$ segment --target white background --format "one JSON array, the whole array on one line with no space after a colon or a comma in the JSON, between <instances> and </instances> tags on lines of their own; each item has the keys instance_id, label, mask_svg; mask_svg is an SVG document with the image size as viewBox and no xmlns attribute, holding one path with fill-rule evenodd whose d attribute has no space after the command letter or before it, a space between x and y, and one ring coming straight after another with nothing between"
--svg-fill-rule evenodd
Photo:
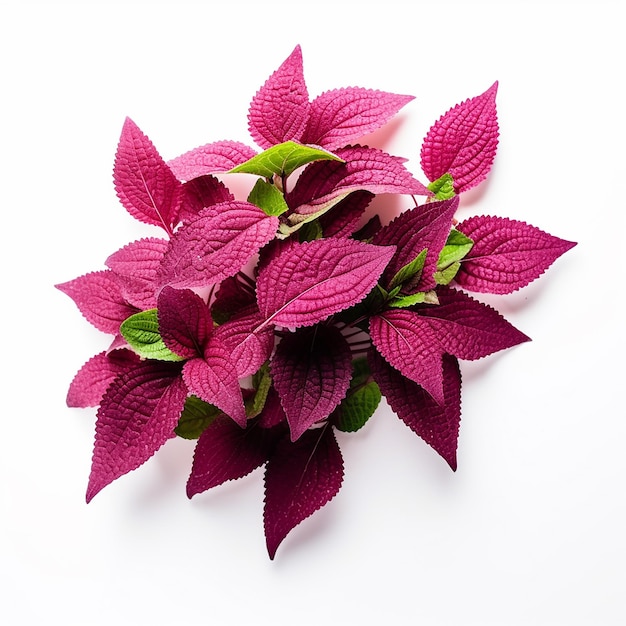
<instances>
[{"instance_id":1,"label":"white background","mask_svg":"<svg viewBox=\"0 0 626 626\"><path fill-rule=\"evenodd\" d=\"M625 624L625 451L623 290L624 176L624 36L619 2L318 2L243 2L3 2L0 9L0 144L2 187L2 434L0 445L0 620L3 624L126 625L266 624L585 625ZM557 236L580 242L539 280L513 296L488 300L534 341L464 367L463 411L457 474L384 407L359 434L341 437L347 475L340 495L286 538L273 563L266 556L262 526L262 472L188 501L184 492L194 444L173 440L144 466L108 487L87 507L84 496L91 457L95 411L65 407L66 388L78 367L108 342L84 321L71 301L52 286L103 266L104 258L128 241L152 232L135 223L116 200L111 179L113 157L125 115L133 118L168 160L199 144L226 138L248 142L246 113L251 96L299 42L302 46L309 94L352 84L416 96L386 133L377 133L370 142L409 159L407 166L419 177L420 142L431 123L452 105L500 81L498 100L501 140L491 180L464 199L459 218L480 212L524 220Z\"/></svg>"}]
</instances>

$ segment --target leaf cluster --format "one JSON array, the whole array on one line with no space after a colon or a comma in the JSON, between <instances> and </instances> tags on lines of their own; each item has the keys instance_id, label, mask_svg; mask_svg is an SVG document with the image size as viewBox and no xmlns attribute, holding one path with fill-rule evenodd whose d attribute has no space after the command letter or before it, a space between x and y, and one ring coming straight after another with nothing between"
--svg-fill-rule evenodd
<instances>
[{"instance_id":1,"label":"leaf cluster","mask_svg":"<svg viewBox=\"0 0 626 626\"><path fill-rule=\"evenodd\" d=\"M408 170L404 159L358 143L363 136L382 126L414 98L358 87L334 89L309 99L299 45L256 93L249 107L248 128L258 149L228 140L202 145L166 163L145 133L130 118L124 122L114 164L114 184L120 202L132 217L161 231L126 245L106 258L105 267L56 286L73 300L89 323L112 337L109 348L88 360L72 381L67 398L68 406L98 406L93 460L87 491L88 501L111 482L143 464L173 436L197 440L187 491L189 498L263 466L265 474L264 527L270 559L290 531L337 495L344 477L339 439L364 428L384 395L394 412L455 470L461 408L461 361L478 359L529 340L492 308L466 292L508 294L528 284L574 245L522 222L483 215L457 221L460 196L486 178L494 161L498 139L495 83L485 92L448 110L430 129L421 146L422 183ZM400 194L413 204L387 225L367 210L374 195ZM236 198L227 185L230 176L255 175L256 182L247 198Z\"/></svg>"}]
</instances>

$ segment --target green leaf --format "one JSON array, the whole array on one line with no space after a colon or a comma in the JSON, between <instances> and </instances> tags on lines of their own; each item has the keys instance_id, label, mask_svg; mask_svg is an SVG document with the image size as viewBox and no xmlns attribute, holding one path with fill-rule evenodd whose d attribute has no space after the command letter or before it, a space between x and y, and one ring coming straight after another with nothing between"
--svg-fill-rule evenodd
<instances>
[{"instance_id":1,"label":"green leaf","mask_svg":"<svg viewBox=\"0 0 626 626\"><path fill-rule=\"evenodd\" d=\"M410 280L415 279L413 282L417 283L418 281L424 266L427 254L427 249L423 249L414 260L407 264L398 271L393 278L389 286L390 290L405 283Z\"/></svg>"},{"instance_id":2,"label":"green leaf","mask_svg":"<svg viewBox=\"0 0 626 626\"><path fill-rule=\"evenodd\" d=\"M279 233L278 238L285 239L305 225L314 221L326 213L352 193L348 191L337 196L319 205L319 209L312 213L307 214L293 213L288 217L288 223L281 223L279 227Z\"/></svg>"},{"instance_id":3,"label":"green leaf","mask_svg":"<svg viewBox=\"0 0 626 626\"><path fill-rule=\"evenodd\" d=\"M388 307L399 308L404 308L418 304L424 303L425 304L439 304L439 302L435 291L430 291L428 292L419 292L414 294L403 296L398 296L388 303Z\"/></svg>"},{"instance_id":4,"label":"green leaf","mask_svg":"<svg viewBox=\"0 0 626 626\"><path fill-rule=\"evenodd\" d=\"M267 178L271 178L275 175L288 176L298 168L313 161L326 160L343 161L338 157L325 150L304 145L292 141L288 141L283 143L273 146L243 163L230 170L230 173L246 173L255 174Z\"/></svg>"},{"instance_id":5,"label":"green leaf","mask_svg":"<svg viewBox=\"0 0 626 626\"><path fill-rule=\"evenodd\" d=\"M246 414L249 419L260 415L265 405L269 391L271 387L272 381L269 369L269 365L267 361L253 377L253 384L256 391L253 397L245 403L246 409Z\"/></svg>"},{"instance_id":6,"label":"green leaf","mask_svg":"<svg viewBox=\"0 0 626 626\"><path fill-rule=\"evenodd\" d=\"M454 181L452 176L449 172L442 176L428 185L428 189L434 193L437 200L446 200L455 196L454 185Z\"/></svg>"},{"instance_id":7,"label":"green leaf","mask_svg":"<svg viewBox=\"0 0 626 626\"><path fill-rule=\"evenodd\" d=\"M335 425L340 431L347 432L355 432L362 428L373 414L378 406L382 396L379 388L376 382L373 381L349 390L346 396L335 411Z\"/></svg>"},{"instance_id":8,"label":"green leaf","mask_svg":"<svg viewBox=\"0 0 626 626\"><path fill-rule=\"evenodd\" d=\"M439 256L437 264L437 270L443 270L464 258L473 246L473 241L465 235L456 229L452 229L449 235L446 243Z\"/></svg>"},{"instance_id":9,"label":"green leaf","mask_svg":"<svg viewBox=\"0 0 626 626\"><path fill-rule=\"evenodd\" d=\"M184 408L174 432L182 438L189 439L198 439L203 432L221 413L219 409L195 396L187 397Z\"/></svg>"},{"instance_id":10,"label":"green leaf","mask_svg":"<svg viewBox=\"0 0 626 626\"><path fill-rule=\"evenodd\" d=\"M311 241L322 238L323 234L321 225L319 221L315 220L307 223L300 229L299 234L299 241L302 243Z\"/></svg>"},{"instance_id":11,"label":"green leaf","mask_svg":"<svg viewBox=\"0 0 626 626\"><path fill-rule=\"evenodd\" d=\"M251 191L247 199L251 203L262 209L268 216L279 216L289 209L282 193L276 186L262 179L258 179L255 185Z\"/></svg>"},{"instance_id":12,"label":"green leaf","mask_svg":"<svg viewBox=\"0 0 626 626\"><path fill-rule=\"evenodd\" d=\"M120 331L122 335L137 354L144 358L166 361L181 361L185 359L168 349L160 336L157 315L157 309L153 308L133 315L128 318L121 324Z\"/></svg>"},{"instance_id":13,"label":"green leaf","mask_svg":"<svg viewBox=\"0 0 626 626\"><path fill-rule=\"evenodd\" d=\"M460 262L456 262L443 270L435 272L434 277L437 284L442 285L448 285L453 279L456 275L461 266Z\"/></svg>"}]
</instances>

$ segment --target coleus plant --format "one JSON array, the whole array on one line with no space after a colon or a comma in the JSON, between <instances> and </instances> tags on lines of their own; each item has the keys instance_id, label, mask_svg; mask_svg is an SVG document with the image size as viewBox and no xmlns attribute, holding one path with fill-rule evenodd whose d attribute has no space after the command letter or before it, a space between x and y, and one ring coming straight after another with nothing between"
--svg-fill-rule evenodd
<instances>
[{"instance_id":1,"label":"coleus plant","mask_svg":"<svg viewBox=\"0 0 626 626\"><path fill-rule=\"evenodd\" d=\"M265 466L264 529L270 559L291 530L338 494L343 478L343 461L335 432L356 433L373 416L383 394L393 411L455 470L460 417L461 379L459 360L478 359L529 340L494 309L466 293L510 294L540 276L558 257L575 245L522 222L502 217L477 216L458 222L455 218L461 194L482 182L491 170L498 142L495 82L487 91L448 110L431 128L421 144L421 166L428 183L422 184L407 168L404 159L356 142L384 124L414 98L365 88L335 88L310 100L304 77L299 45L257 92L249 106L248 127L257 149L231 140L206 144L166 163L133 120L124 123L114 165L114 185L121 203L134 218L164 232L132 242L106 258L106 268L58 285L93 326L113 337L109 347L87 361L70 384L66 402L73 407L98 407L92 466L87 489L87 501L116 479L143 464L173 436L197 440L186 493L191 497ZM387 225L375 214L367 219L370 202L377 194L401 194L413 204ZM224 182L239 172L257 177L247 198L236 198Z\"/></svg>"}]
</instances>

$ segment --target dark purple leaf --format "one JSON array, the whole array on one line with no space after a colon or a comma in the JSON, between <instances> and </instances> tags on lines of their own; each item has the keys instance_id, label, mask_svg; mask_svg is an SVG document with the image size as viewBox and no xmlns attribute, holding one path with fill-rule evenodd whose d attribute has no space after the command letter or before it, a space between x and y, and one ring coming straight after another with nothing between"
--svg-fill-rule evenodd
<instances>
[{"instance_id":1,"label":"dark purple leaf","mask_svg":"<svg viewBox=\"0 0 626 626\"><path fill-rule=\"evenodd\" d=\"M352 357L350 347L338 329L331 326L319 325L299 330L282 338L271 361L271 375L289 423L292 441L296 440L312 425L328 417L344 397L350 384L352 373Z\"/></svg>"},{"instance_id":2,"label":"dark purple leaf","mask_svg":"<svg viewBox=\"0 0 626 626\"><path fill-rule=\"evenodd\" d=\"M202 209L225 202L230 202L235 200L234 196L223 183L213 176L209 175L205 175L193 179L183 185L183 197L179 217L182 222L190 222L197 218Z\"/></svg>"},{"instance_id":3,"label":"dark purple leaf","mask_svg":"<svg viewBox=\"0 0 626 626\"><path fill-rule=\"evenodd\" d=\"M443 388L444 402L437 403L421 386L405 377L392 367L378 354L372 350L370 354L370 366L375 379L393 411L419 436L444 458L454 472L458 466L456 456L461 410L461 376L457 361L453 356L443 355Z\"/></svg>"},{"instance_id":4,"label":"dark purple leaf","mask_svg":"<svg viewBox=\"0 0 626 626\"><path fill-rule=\"evenodd\" d=\"M279 441L266 466L265 485L264 523L267 547L270 558L273 559L280 544L292 529L327 503L339 492L343 479L343 458L331 427L326 427L321 429L309 430L295 444L286 437Z\"/></svg>"},{"instance_id":5,"label":"dark purple leaf","mask_svg":"<svg viewBox=\"0 0 626 626\"><path fill-rule=\"evenodd\" d=\"M152 456L172 435L184 406L187 390L180 377L180 367L147 361L122 374L113 381L104 396L97 415L96 433L92 465L86 497L88 503L102 489L117 478L140 466Z\"/></svg>"},{"instance_id":6,"label":"dark purple leaf","mask_svg":"<svg viewBox=\"0 0 626 626\"><path fill-rule=\"evenodd\" d=\"M347 237L351 236L359 223L361 218L374 196L371 192L365 191L357 191L350 194L336 205L331 210L320 217L319 221L322 231L324 237Z\"/></svg>"}]
</instances>

